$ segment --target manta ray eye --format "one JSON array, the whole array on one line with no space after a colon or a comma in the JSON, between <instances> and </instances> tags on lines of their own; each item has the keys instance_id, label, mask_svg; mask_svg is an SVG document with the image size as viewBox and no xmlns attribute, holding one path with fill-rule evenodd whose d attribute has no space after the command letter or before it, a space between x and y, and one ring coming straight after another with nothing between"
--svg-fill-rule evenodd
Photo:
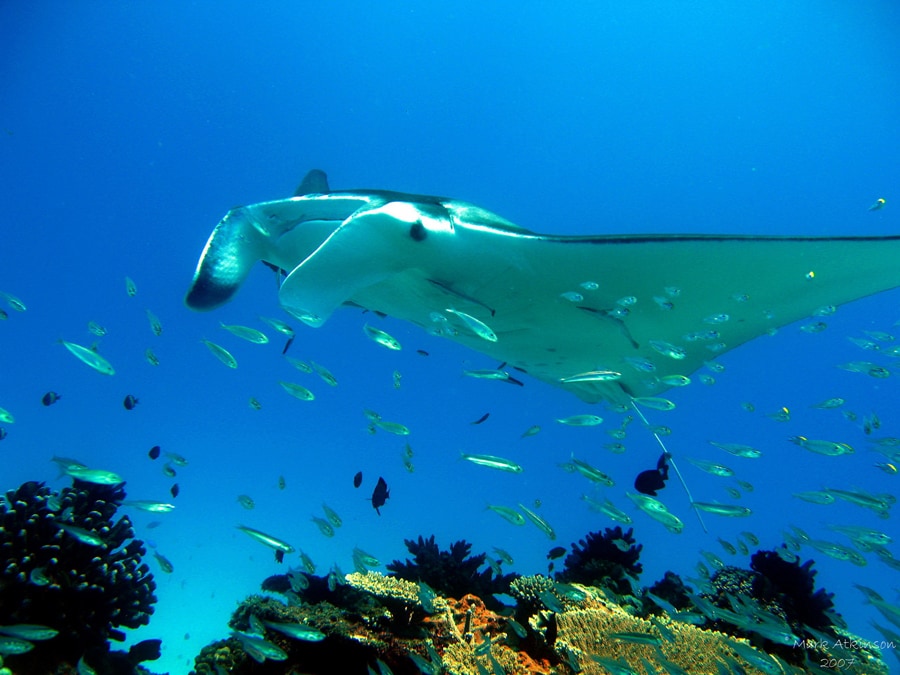
<instances>
[{"instance_id":1,"label":"manta ray eye","mask_svg":"<svg viewBox=\"0 0 900 675\"><path fill-rule=\"evenodd\" d=\"M410 237L415 241L423 241L427 236L427 232L424 226L421 221L417 221L411 225L409 232Z\"/></svg>"}]
</instances>

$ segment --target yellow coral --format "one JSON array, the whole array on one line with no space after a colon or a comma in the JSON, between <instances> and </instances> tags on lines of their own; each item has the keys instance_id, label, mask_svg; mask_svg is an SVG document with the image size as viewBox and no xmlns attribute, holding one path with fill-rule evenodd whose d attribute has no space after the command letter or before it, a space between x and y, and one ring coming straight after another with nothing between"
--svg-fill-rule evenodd
<instances>
[{"instance_id":1,"label":"yellow coral","mask_svg":"<svg viewBox=\"0 0 900 675\"><path fill-rule=\"evenodd\" d=\"M575 659L585 674L608 672L590 657L596 656L613 661L623 659L635 673L647 673L645 663L655 668L649 675L666 671L660 657L692 673L718 672L718 663L730 659L740 663L747 673L763 675L763 671L738 656L728 644L739 640L716 631L707 630L688 624L672 621L667 617L655 618L674 637L670 642L652 622L629 614L619 606L595 598L590 608L567 611L556 615L558 634L554 647L564 662ZM642 633L658 638L659 646L625 641L609 637L613 633ZM865 668L845 670L844 673L887 673L882 664L870 663Z\"/></svg>"},{"instance_id":2,"label":"yellow coral","mask_svg":"<svg viewBox=\"0 0 900 675\"><path fill-rule=\"evenodd\" d=\"M378 572L370 571L363 573L354 572L346 575L345 579L351 587L370 594L382 599L398 601L405 604L422 608L422 604L419 595L419 584L395 577L386 576ZM445 611L448 606L446 600L439 596L435 596L432 601L435 612Z\"/></svg>"}]
</instances>

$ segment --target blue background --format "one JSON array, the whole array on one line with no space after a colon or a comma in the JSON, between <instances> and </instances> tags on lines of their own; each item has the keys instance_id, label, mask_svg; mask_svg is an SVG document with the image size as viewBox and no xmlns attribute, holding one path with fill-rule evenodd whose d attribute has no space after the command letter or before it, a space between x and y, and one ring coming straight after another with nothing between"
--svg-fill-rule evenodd
<instances>
[{"instance_id":1,"label":"blue background","mask_svg":"<svg viewBox=\"0 0 900 675\"><path fill-rule=\"evenodd\" d=\"M291 355L326 365L341 382L335 389L296 371L280 357L281 343L256 315L280 316L272 274L259 265L234 302L211 314L191 314L181 302L211 228L231 206L289 196L309 167L323 168L335 188L370 187L451 196L477 203L535 232L569 234L668 232L897 235L897 158L900 154L900 8L895 2L732 2L459 3L7 2L0 5L0 289L24 299L29 309L0 323L0 405L17 416L0 445L0 489L34 479L65 486L49 457L62 454L124 475L129 497L167 501L172 482L146 454L152 445L186 456L175 513L162 516L133 512L137 531L175 564L173 575L157 572L159 602L152 623L130 638L164 637L164 657L153 670L186 673L200 647L225 634L230 611L268 575L282 571L267 550L234 529L241 522L286 539L312 556L323 575L333 562L349 572L355 545L385 561L405 557L403 539L434 533L443 546L465 537L477 552L505 547L522 573L546 571L545 551L615 523L587 509L579 494L607 497L634 516L648 586L668 568L690 577L703 549L746 568L747 558L727 556L716 541L750 529L771 549L791 523L822 539L849 543L826 524L859 524L896 533L895 523L845 503L815 507L790 494L829 486L895 493L899 479L873 468L881 460L856 423L809 405L840 395L858 415L879 414L883 436L900 436L897 377L874 379L834 367L851 360L897 361L862 351L846 339L865 330L897 331L899 292L887 292L841 308L823 333L809 335L792 325L725 355L717 383L669 392L679 408L650 418L672 428L672 453L726 463L757 488L740 501L755 510L751 519L706 518L712 533L703 535L680 488L670 484L663 498L687 525L675 536L634 508L625 495L636 472L652 466L659 453L651 436L633 423L622 456L603 449L620 417L533 380L521 388L461 377L462 368L495 366L483 357L394 320L379 323L405 346L391 353L365 338L359 312L342 310L319 330L300 325ZM853 631L880 639L867 622L876 615L852 584L865 582L896 603L897 573L870 556L865 569L804 549ZM110 379L88 369L57 343L60 338L89 345L88 320L109 329L99 348L119 372ZM516 528L484 509L487 503L534 505L560 535L553 544L532 526ZM403 469L403 438L367 433L363 407L410 426L415 473ZM557 469L573 452L614 476L618 484L603 495L582 478ZM835 458L811 454L785 441L796 434L848 442L857 453ZM458 461L459 451L504 455L524 465L523 475L507 475ZM721 480L680 462L696 499L729 501ZM274 342L260 348L219 329L219 320L265 328ZM325 501L345 522L333 539L324 538L311 521ZM758 461L729 457L706 441L751 443L764 451ZM563 427L553 418L600 411L604 425L587 429ZM301 382L316 392L316 402L300 403L280 391L279 378ZM209 355L202 336L229 347L241 365L233 372ZM365 499L380 474L392 489L380 518ZM144 310L162 318L164 335L152 335ZM784 405L794 414L787 424L765 417ZM39 402L48 389L63 395L53 408ZM120 405L128 392L141 399L134 412ZM139 295L126 297L124 276L135 279ZM162 359L155 369L143 359L148 346ZM244 492L257 506L247 512L235 500ZM350 482L359 469L367 479L359 491ZM394 369L404 375L399 391L390 384ZM888 199L883 211L866 210L879 197ZM519 439L535 423L542 433Z\"/></svg>"}]
</instances>

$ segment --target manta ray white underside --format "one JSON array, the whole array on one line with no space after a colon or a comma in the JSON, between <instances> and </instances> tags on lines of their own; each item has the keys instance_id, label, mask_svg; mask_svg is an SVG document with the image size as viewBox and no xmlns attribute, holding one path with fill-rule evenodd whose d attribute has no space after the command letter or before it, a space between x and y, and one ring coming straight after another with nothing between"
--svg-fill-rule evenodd
<instances>
[{"instance_id":1,"label":"manta ray white underside","mask_svg":"<svg viewBox=\"0 0 900 675\"><path fill-rule=\"evenodd\" d=\"M287 272L278 297L285 310L311 325L320 325L341 305L354 305L417 324L571 392L588 402L606 400L617 403L665 391L668 376L689 375L707 360L775 328L813 314L818 308L847 302L900 285L900 237L829 237L614 234L590 236L546 236L527 231L480 207L453 199L371 190L330 192L323 172L312 171L292 198L232 208L215 228L201 257L185 303L196 311L215 308L231 298L259 259ZM497 335L495 343L479 336L458 312L481 321ZM593 370L620 373L619 378L573 382L565 380Z\"/></svg>"}]
</instances>

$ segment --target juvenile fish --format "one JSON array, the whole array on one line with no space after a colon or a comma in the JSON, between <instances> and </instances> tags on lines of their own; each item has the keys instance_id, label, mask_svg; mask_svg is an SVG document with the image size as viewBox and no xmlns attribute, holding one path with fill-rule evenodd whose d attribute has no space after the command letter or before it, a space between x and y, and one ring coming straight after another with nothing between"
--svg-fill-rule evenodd
<instances>
[{"instance_id":1,"label":"juvenile fish","mask_svg":"<svg viewBox=\"0 0 900 675\"><path fill-rule=\"evenodd\" d=\"M342 524L342 520L338 514L326 504L323 503L322 507L328 521L335 527L340 527Z\"/></svg>"},{"instance_id":2,"label":"juvenile fish","mask_svg":"<svg viewBox=\"0 0 900 675\"><path fill-rule=\"evenodd\" d=\"M151 311L147 308L146 313L152 332L157 336L161 336L163 329L161 322L157 316Z\"/></svg>"},{"instance_id":3,"label":"juvenile fish","mask_svg":"<svg viewBox=\"0 0 900 675\"><path fill-rule=\"evenodd\" d=\"M333 537L335 533L332 525L327 520L314 516L311 519L317 526L322 534L327 537Z\"/></svg>"}]
</instances>

